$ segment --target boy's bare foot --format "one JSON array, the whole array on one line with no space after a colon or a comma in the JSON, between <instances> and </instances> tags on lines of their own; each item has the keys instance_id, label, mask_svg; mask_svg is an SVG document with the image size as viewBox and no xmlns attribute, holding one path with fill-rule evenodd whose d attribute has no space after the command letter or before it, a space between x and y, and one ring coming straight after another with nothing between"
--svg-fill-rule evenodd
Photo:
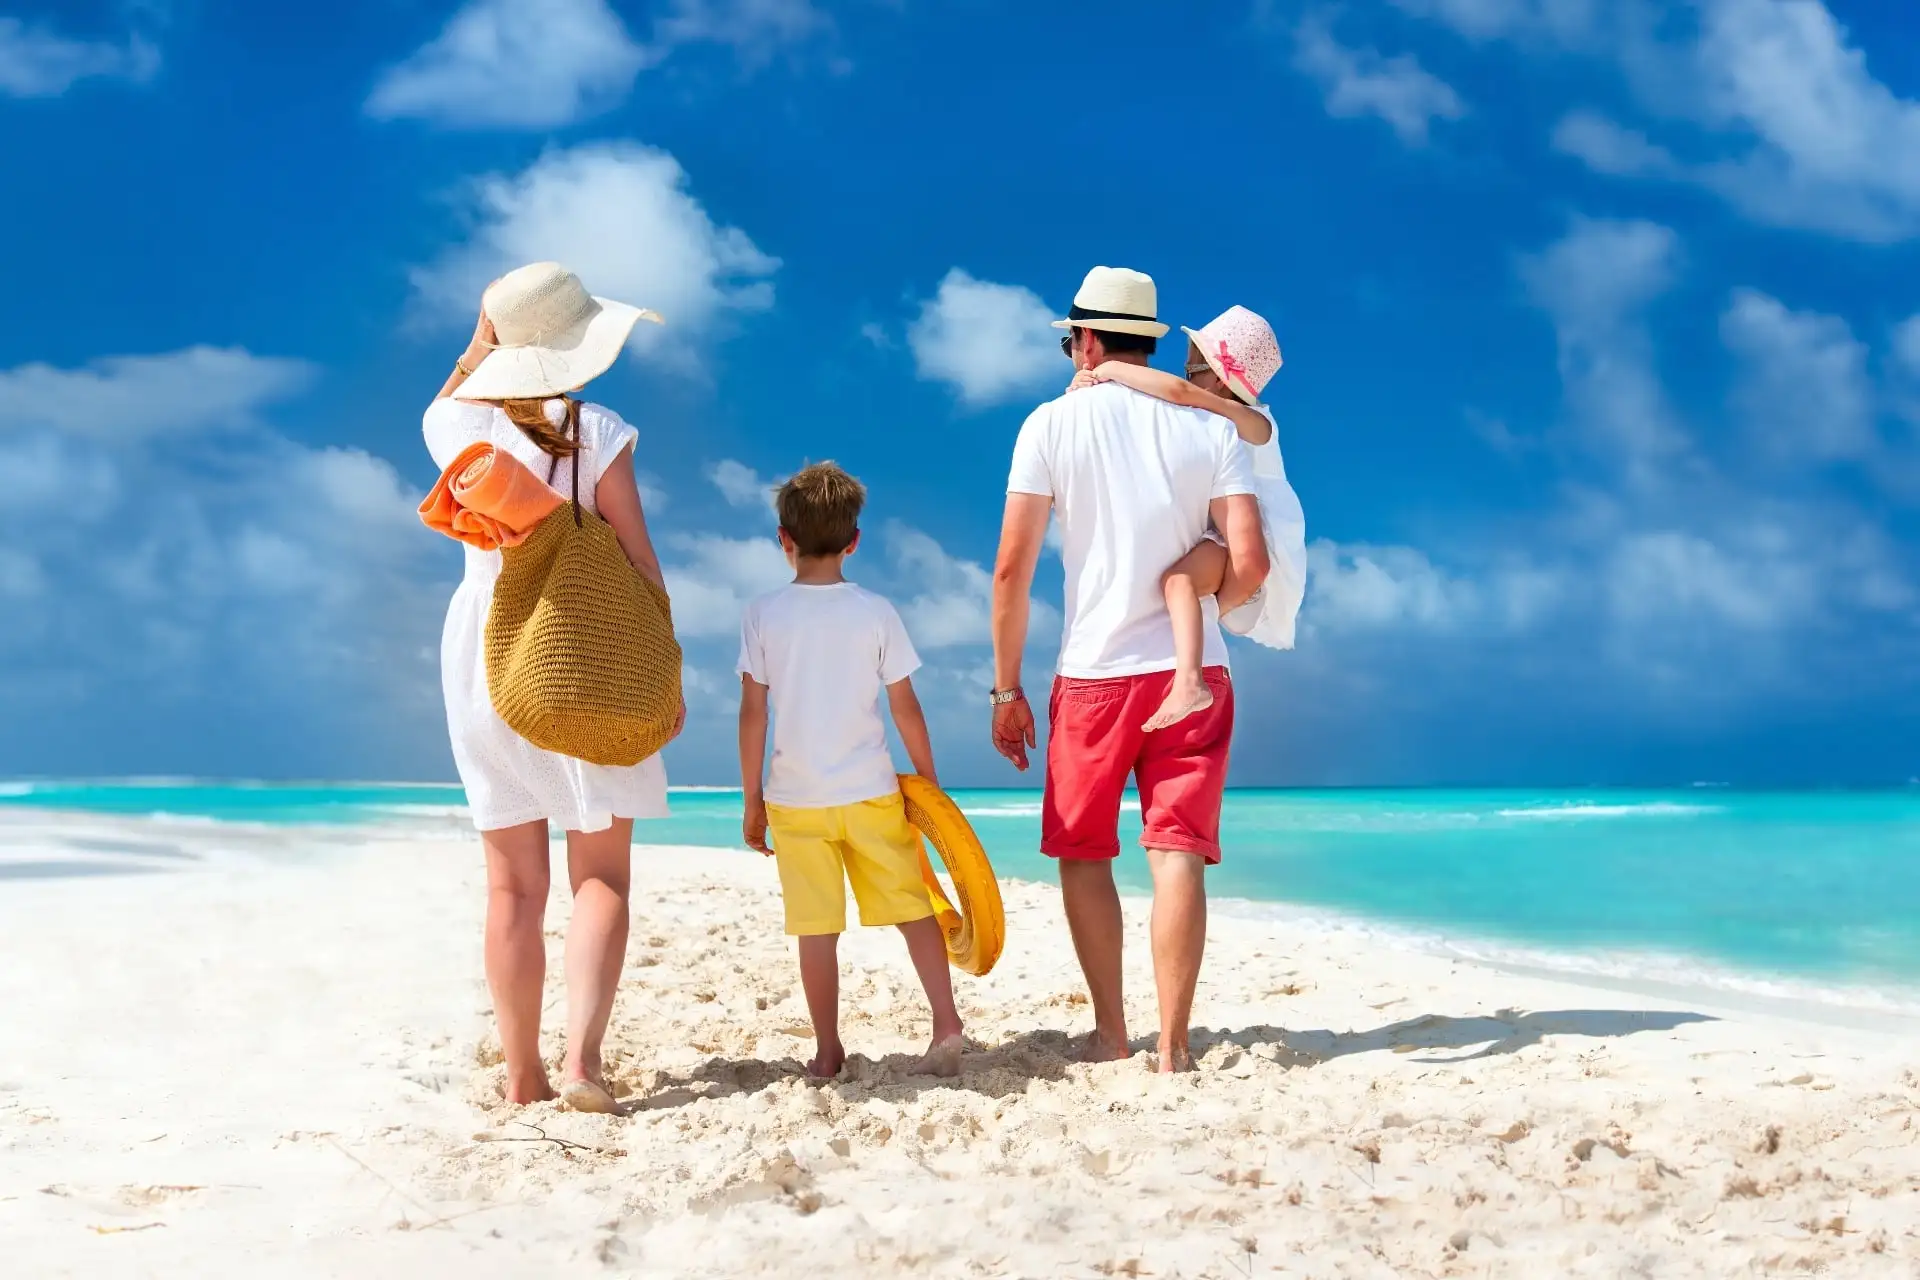
<instances>
[{"instance_id":1,"label":"boy's bare foot","mask_svg":"<svg viewBox=\"0 0 1920 1280\"><path fill-rule=\"evenodd\" d=\"M957 1077L960 1073L963 1040L963 1036L958 1032L934 1040L928 1052L915 1064L914 1074L927 1075L946 1078Z\"/></svg>"},{"instance_id":2,"label":"boy's bare foot","mask_svg":"<svg viewBox=\"0 0 1920 1280\"><path fill-rule=\"evenodd\" d=\"M813 1059L807 1063L806 1069L809 1076L816 1079L831 1079L837 1077L844 1066L846 1057L843 1047L836 1045L829 1048L820 1048Z\"/></svg>"},{"instance_id":3,"label":"boy's bare foot","mask_svg":"<svg viewBox=\"0 0 1920 1280\"><path fill-rule=\"evenodd\" d=\"M608 1114L618 1114L619 1106L609 1090L599 1082L582 1078L566 1081L561 1094L562 1101L569 1109L585 1113Z\"/></svg>"},{"instance_id":4,"label":"boy's bare foot","mask_svg":"<svg viewBox=\"0 0 1920 1280\"><path fill-rule=\"evenodd\" d=\"M558 1096L543 1073L536 1077L523 1080L509 1079L503 1091L504 1098L511 1104L524 1105L554 1100Z\"/></svg>"},{"instance_id":5,"label":"boy's bare foot","mask_svg":"<svg viewBox=\"0 0 1920 1280\"><path fill-rule=\"evenodd\" d=\"M1152 732L1167 728L1187 717L1212 706L1213 696L1203 678L1198 675L1177 674L1169 691L1158 710L1144 724L1143 731Z\"/></svg>"}]
</instances>

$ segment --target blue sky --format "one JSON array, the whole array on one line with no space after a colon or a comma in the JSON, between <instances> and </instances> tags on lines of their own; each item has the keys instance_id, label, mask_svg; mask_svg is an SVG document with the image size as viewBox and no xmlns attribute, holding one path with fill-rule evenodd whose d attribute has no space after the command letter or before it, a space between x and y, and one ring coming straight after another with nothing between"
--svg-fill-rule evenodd
<instances>
[{"instance_id":1,"label":"blue sky","mask_svg":"<svg viewBox=\"0 0 1920 1280\"><path fill-rule=\"evenodd\" d=\"M986 583L1009 447L1023 415L1068 375L1047 325L1095 262L1149 270L1167 320L1197 325L1234 302L1271 318L1288 360L1270 392L1314 549L1298 650L1238 649L1238 783L1902 782L1920 771L1920 521L1920 17L1885 0L1418 0L1073 6L922 0L347 0L328 6L21 0L0 16L0 144L9 268L0 349L0 773L451 777L436 675L439 624L459 558L411 514L431 475L417 416L469 331L480 287L503 267L548 256L672 322L593 390L642 430L639 460L687 640L693 727L669 758L677 782L732 780L733 633L740 601L781 579L761 486L808 459L836 457L873 492L857 577L898 601L929 662L921 683L949 779L1013 783L984 745ZM1045 563L1039 596L1058 601L1058 564Z\"/></svg>"}]
</instances>

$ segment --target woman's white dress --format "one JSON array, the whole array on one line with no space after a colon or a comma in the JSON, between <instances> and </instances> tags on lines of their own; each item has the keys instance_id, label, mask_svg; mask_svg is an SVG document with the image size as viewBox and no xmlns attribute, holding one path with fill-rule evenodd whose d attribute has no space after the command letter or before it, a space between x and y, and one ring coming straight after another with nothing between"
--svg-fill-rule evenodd
<instances>
[{"instance_id":1,"label":"woman's white dress","mask_svg":"<svg viewBox=\"0 0 1920 1280\"><path fill-rule=\"evenodd\" d=\"M1251 452L1255 489L1271 563L1269 578L1253 598L1220 617L1221 625L1230 632L1275 648L1290 649L1294 646L1298 612L1303 602L1307 573L1307 558L1304 515L1301 503L1286 477L1276 430L1265 445L1241 445ZM1255 406L1272 422L1272 411L1264 406Z\"/></svg>"},{"instance_id":2,"label":"woman's white dress","mask_svg":"<svg viewBox=\"0 0 1920 1280\"><path fill-rule=\"evenodd\" d=\"M488 693L483 636L502 554L466 546L464 578L450 601L442 639L442 679L452 750L476 829L491 830L544 819L573 831L591 832L607 828L615 817L648 818L667 816L667 780L659 755L629 767L598 766L538 748L509 728L495 712ZM483 441L518 458L545 479L551 459L495 406L443 397L426 410L423 426L425 441L437 467L444 470L463 449ZM601 474L637 439L637 431L609 409L581 403L580 503L589 511L597 511L595 496ZM553 471L553 485L563 494L571 494L572 462L563 459ZM556 399L547 408L557 427L564 419L564 405Z\"/></svg>"}]
</instances>

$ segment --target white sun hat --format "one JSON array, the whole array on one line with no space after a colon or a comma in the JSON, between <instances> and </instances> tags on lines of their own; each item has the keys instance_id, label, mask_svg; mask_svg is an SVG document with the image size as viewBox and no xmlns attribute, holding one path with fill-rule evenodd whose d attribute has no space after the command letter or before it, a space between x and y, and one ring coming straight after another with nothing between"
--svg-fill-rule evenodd
<instances>
[{"instance_id":1,"label":"white sun hat","mask_svg":"<svg viewBox=\"0 0 1920 1280\"><path fill-rule=\"evenodd\" d=\"M542 262L519 267L494 282L484 293L481 306L494 325L497 345L454 394L462 400L490 400L550 397L579 389L614 364L638 320L663 323L662 317L651 311L589 294L577 275L557 263Z\"/></svg>"},{"instance_id":2,"label":"white sun hat","mask_svg":"<svg viewBox=\"0 0 1920 1280\"><path fill-rule=\"evenodd\" d=\"M1198 330L1182 327L1212 370L1236 397L1250 405L1257 405L1265 385L1282 364L1281 352L1275 335L1267 320L1237 304Z\"/></svg>"},{"instance_id":3,"label":"white sun hat","mask_svg":"<svg viewBox=\"0 0 1920 1280\"><path fill-rule=\"evenodd\" d=\"M1157 321L1157 291L1153 279L1144 273L1129 269L1097 266L1088 273L1074 299L1068 318L1053 322L1053 327L1063 329L1082 328L1157 337L1167 334L1169 326Z\"/></svg>"}]
</instances>

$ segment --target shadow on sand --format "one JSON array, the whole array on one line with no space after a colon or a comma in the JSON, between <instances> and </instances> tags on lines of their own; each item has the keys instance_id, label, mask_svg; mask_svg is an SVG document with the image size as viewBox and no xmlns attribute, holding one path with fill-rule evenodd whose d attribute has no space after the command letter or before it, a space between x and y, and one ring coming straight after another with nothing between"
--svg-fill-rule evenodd
<instances>
[{"instance_id":1,"label":"shadow on sand","mask_svg":"<svg viewBox=\"0 0 1920 1280\"><path fill-rule=\"evenodd\" d=\"M1715 1021L1700 1013L1639 1010L1565 1010L1538 1012L1502 1010L1492 1015L1461 1017L1432 1014L1363 1031L1295 1030L1268 1025L1231 1029L1194 1028L1190 1040L1195 1057L1203 1059L1220 1044L1256 1052L1283 1067L1309 1068L1343 1057L1366 1053L1423 1054L1409 1060L1423 1064L1462 1063L1516 1052L1541 1043L1547 1036L1577 1036L1600 1039L1671 1031L1684 1025ZM995 1098L1024 1093L1033 1080L1059 1080L1077 1064L1084 1039L1055 1030L1034 1030L987 1047L969 1039L960 1077L943 1078L910 1074L915 1057L896 1054L877 1060L853 1054L841 1076L813 1083L848 1099L857 1094L899 1101L931 1091L958 1090ZM782 1080L807 1079L799 1059L762 1060L715 1057L689 1073L656 1078L644 1092L623 1099L623 1113L676 1108L699 1100L758 1092ZM1130 1045L1136 1055L1153 1053L1155 1036L1136 1037Z\"/></svg>"}]
</instances>

